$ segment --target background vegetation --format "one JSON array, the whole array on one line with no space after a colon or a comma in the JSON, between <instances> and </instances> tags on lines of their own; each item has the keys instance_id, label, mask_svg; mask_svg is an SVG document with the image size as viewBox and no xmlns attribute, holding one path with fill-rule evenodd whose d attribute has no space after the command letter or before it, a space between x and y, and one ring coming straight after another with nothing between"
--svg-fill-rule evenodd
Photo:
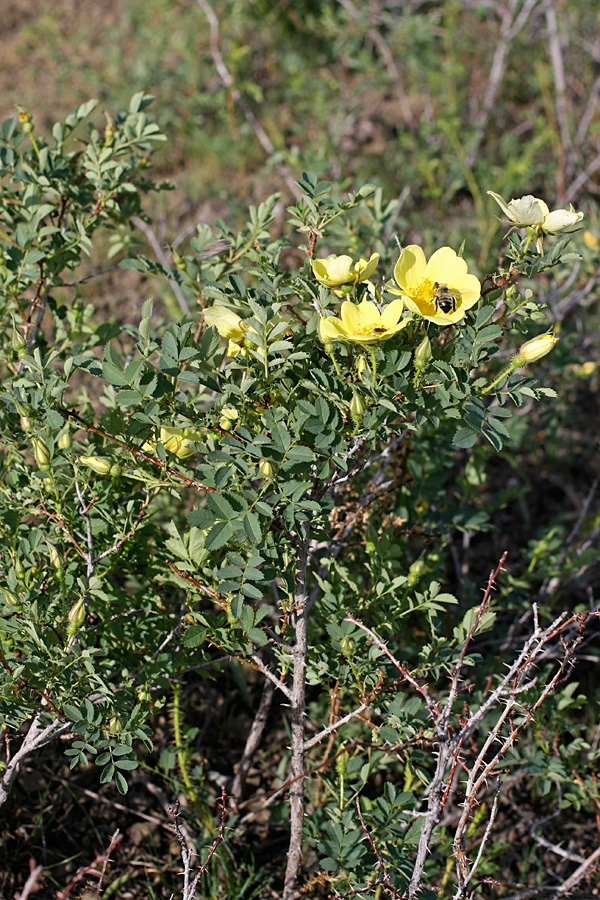
<instances>
[{"instance_id":1,"label":"background vegetation","mask_svg":"<svg viewBox=\"0 0 600 900\"><path fill-rule=\"evenodd\" d=\"M395 235L403 245L420 242L429 253L440 245L461 246L471 269L482 276L498 266L497 249L504 231L488 189L509 198L532 192L553 207L572 204L585 212L584 227L572 240L582 259L536 281L536 300L548 304L544 322L556 322L561 341L537 373L558 399L525 404L510 425L511 442L496 456L484 441L471 452L448 450L434 430L422 435L422 457L400 454L391 466L392 487L370 522L403 576L416 562L460 602L445 613L449 631L479 601L489 573L508 550L496 606L497 622L481 648L488 662L527 633L532 599L546 615L597 609L599 516L596 498L598 479L598 269L600 230L595 197L600 189L600 37L594 6L577 0L445 3L389 2L185 2L118 0L109 4L17 0L2 5L1 119L27 109L39 136L92 96L101 101L92 117L101 134L137 90L155 95L151 113L168 139L154 150L149 178L172 181L171 189L146 194L142 209L128 209L94 240L93 253L73 274L76 287L55 289L55 303L75 310L76 325L103 345L127 323L141 323L143 301L153 295L157 331L185 317L196 322L196 295L175 277L160 278L152 266L118 269L118 260L138 253L174 272L200 222L233 234L244 227L248 208L278 191L271 231L288 241L282 255L287 268L302 264L303 254L283 211L298 195L296 180L307 170L349 192L368 181L382 188L359 213L317 245L317 253L376 251L392 262ZM258 674L232 661L210 679L191 673L163 692L126 797L101 780L96 766L71 771L58 740L27 760L3 811L8 824L0 838L0 889L6 897L18 897L31 870L42 867L30 889L49 897L81 894L89 880L93 897L99 877L89 873L72 882L80 867L101 867L117 826L124 835L103 878L103 896L166 897L181 894L181 849L164 810L178 798L192 839L209 848L219 823L220 786L231 786L262 692ZM598 631L590 625L571 684L535 720L500 805L491 851L479 889L483 896L548 896L549 887L567 879L598 847ZM285 707L273 705L266 735L248 773L243 809L199 886L202 897L279 897L287 843L285 814L277 804L264 807L264 795L286 779L288 737ZM315 897L329 895L313 848L304 858L304 882ZM86 372L79 374L93 416L108 406ZM598 877L592 864L578 886L583 896L598 896ZM167 500L153 519L152 542L175 513ZM342 774L331 765L315 790L337 792ZM409 790L416 775L395 764L396 788ZM340 529L357 498L345 497L335 521ZM372 540L366 517L360 519L356 543ZM373 770L367 792L378 797L383 777ZM404 483L407 472L416 488L407 510ZM453 896L446 877L440 876L438 896ZM442 822L442 844L454 822ZM313 713L325 701L315 693Z\"/></svg>"}]
</instances>

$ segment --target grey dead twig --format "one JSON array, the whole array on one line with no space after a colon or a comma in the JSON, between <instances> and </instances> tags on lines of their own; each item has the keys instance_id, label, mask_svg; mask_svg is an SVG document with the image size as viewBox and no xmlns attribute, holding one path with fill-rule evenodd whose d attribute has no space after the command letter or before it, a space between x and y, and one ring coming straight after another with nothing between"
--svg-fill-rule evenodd
<instances>
[{"instance_id":1,"label":"grey dead twig","mask_svg":"<svg viewBox=\"0 0 600 900\"><path fill-rule=\"evenodd\" d=\"M395 666L404 680L418 692L426 704L433 725L437 747L436 768L427 792L424 820L407 897L414 900L425 886L423 876L433 834L438 825L451 792L456 789L456 772L461 767L464 779L462 808L454 831L453 846L456 867L457 887L452 900L464 900L472 891L473 880L492 832L501 790L500 765L524 728L533 720L537 711L549 695L565 678L574 661L574 653L583 640L583 625L590 615L558 616L546 629L540 626L536 604L532 609L533 622L530 634L493 689L489 686L479 707L474 710L467 708L462 716L457 717L454 709L461 687L467 653L490 602L492 594L506 558L505 553L490 576L474 623L466 637L451 675L448 693L443 705L434 701L426 684L419 682L391 652L384 641L351 614L346 619L361 629ZM467 855L467 830L483 792L488 792L488 781L498 778L486 825L473 860ZM522 705L523 694L537 687L536 668L542 659L556 659L557 665L552 676L529 705ZM494 708L499 710L475 756L466 752L468 742ZM558 641L560 654L555 654L553 648Z\"/></svg>"}]
</instances>

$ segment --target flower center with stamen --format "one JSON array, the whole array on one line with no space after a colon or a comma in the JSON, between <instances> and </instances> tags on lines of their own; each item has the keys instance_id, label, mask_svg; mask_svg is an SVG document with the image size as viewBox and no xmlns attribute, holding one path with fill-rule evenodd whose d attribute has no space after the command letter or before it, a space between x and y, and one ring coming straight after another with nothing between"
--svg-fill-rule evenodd
<instances>
[{"instance_id":1,"label":"flower center with stamen","mask_svg":"<svg viewBox=\"0 0 600 900\"><path fill-rule=\"evenodd\" d=\"M386 333L388 329L380 324L374 324L366 326L357 326L353 331L354 334L368 336L376 334L382 334Z\"/></svg>"},{"instance_id":2,"label":"flower center with stamen","mask_svg":"<svg viewBox=\"0 0 600 900\"><path fill-rule=\"evenodd\" d=\"M435 283L426 277L418 286L407 291L408 296L420 307L424 304L434 305L433 300L436 290Z\"/></svg>"}]
</instances>

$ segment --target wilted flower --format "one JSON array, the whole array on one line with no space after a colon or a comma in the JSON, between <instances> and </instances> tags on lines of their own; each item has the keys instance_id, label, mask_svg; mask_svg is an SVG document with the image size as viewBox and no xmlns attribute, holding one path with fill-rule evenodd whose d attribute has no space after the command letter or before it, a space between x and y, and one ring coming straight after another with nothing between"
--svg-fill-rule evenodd
<instances>
[{"instance_id":1,"label":"wilted flower","mask_svg":"<svg viewBox=\"0 0 600 900\"><path fill-rule=\"evenodd\" d=\"M333 288L354 283L367 281L376 269L379 259L379 253L373 253L368 261L361 257L355 264L349 255L331 255L326 258L311 260L311 264L316 280L327 287Z\"/></svg>"},{"instance_id":2,"label":"wilted flower","mask_svg":"<svg viewBox=\"0 0 600 900\"><path fill-rule=\"evenodd\" d=\"M333 341L342 341L358 344L372 344L389 339L397 334L410 322L410 318L401 319L404 305L402 299L397 299L386 305L381 313L376 303L369 300L363 300L359 305L346 300L341 306L341 318L333 317L321 318L319 322L319 335L324 344L328 344Z\"/></svg>"},{"instance_id":3,"label":"wilted flower","mask_svg":"<svg viewBox=\"0 0 600 900\"><path fill-rule=\"evenodd\" d=\"M449 247L439 248L427 262L423 249L417 245L410 245L404 248L394 268L394 279L401 290L387 289L391 292L402 296L408 309L437 324L444 325L454 324L464 317L465 312L480 299L481 285L476 276L468 273L468 264Z\"/></svg>"},{"instance_id":4,"label":"wilted flower","mask_svg":"<svg viewBox=\"0 0 600 900\"><path fill-rule=\"evenodd\" d=\"M551 211L544 201L531 195L527 195L518 199L511 199L507 204L501 196L492 191L488 191L502 209L513 226L518 227L530 227L540 232L555 234L569 230L583 218L583 212L576 212L571 204L568 209L559 209Z\"/></svg>"}]
</instances>

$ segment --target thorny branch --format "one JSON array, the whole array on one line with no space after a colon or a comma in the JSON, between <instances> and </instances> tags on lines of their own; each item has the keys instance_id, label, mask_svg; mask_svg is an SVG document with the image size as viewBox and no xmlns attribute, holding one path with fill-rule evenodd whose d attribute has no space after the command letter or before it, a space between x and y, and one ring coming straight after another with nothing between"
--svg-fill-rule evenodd
<instances>
[{"instance_id":1,"label":"thorny branch","mask_svg":"<svg viewBox=\"0 0 600 900\"><path fill-rule=\"evenodd\" d=\"M206 860L197 870L193 873L193 860L194 852L189 846L178 819L179 807L178 802L169 810L174 820L171 826L181 847L182 859L184 867L184 884L182 900L193 900L199 883L206 871L217 849L224 839L226 810L226 797L225 788L222 788L221 803L221 820L218 834L209 851Z\"/></svg>"},{"instance_id":2,"label":"thorny branch","mask_svg":"<svg viewBox=\"0 0 600 900\"><path fill-rule=\"evenodd\" d=\"M557 617L546 629L540 626L537 609L534 603L532 632L493 690L489 685L480 707L457 716L455 707L462 681L467 651L476 635L482 619L489 606L491 595L506 558L506 552L490 575L474 624L467 635L451 673L447 699L444 704L434 702L426 684L419 682L393 654L378 635L349 613L346 619L361 629L390 660L405 680L421 695L427 706L433 725L437 747L436 768L427 792L426 808L422 814L424 820L411 879L406 895L409 900L414 900L424 887L423 875L433 833L440 821L444 806L451 792L456 790L456 774L459 766L464 772L462 809L454 835L453 844L457 875L457 887L452 900L461 900L472 893L473 878L482 858L484 848L490 837L498 806L501 784L499 778L485 829L473 861L468 859L466 841L467 829L489 779L500 776L499 766L523 729L532 721L537 711L549 695L565 678L574 661L574 653L583 640L583 626L591 614ZM554 651L549 645L558 639L562 652L556 670L548 682L540 689L533 704L524 706L519 698L537 685L536 667L542 659L554 657ZM463 748L494 707L500 711L475 758L469 762L463 756ZM384 878L381 884L390 890ZM593 864L587 859L586 866Z\"/></svg>"}]
</instances>

